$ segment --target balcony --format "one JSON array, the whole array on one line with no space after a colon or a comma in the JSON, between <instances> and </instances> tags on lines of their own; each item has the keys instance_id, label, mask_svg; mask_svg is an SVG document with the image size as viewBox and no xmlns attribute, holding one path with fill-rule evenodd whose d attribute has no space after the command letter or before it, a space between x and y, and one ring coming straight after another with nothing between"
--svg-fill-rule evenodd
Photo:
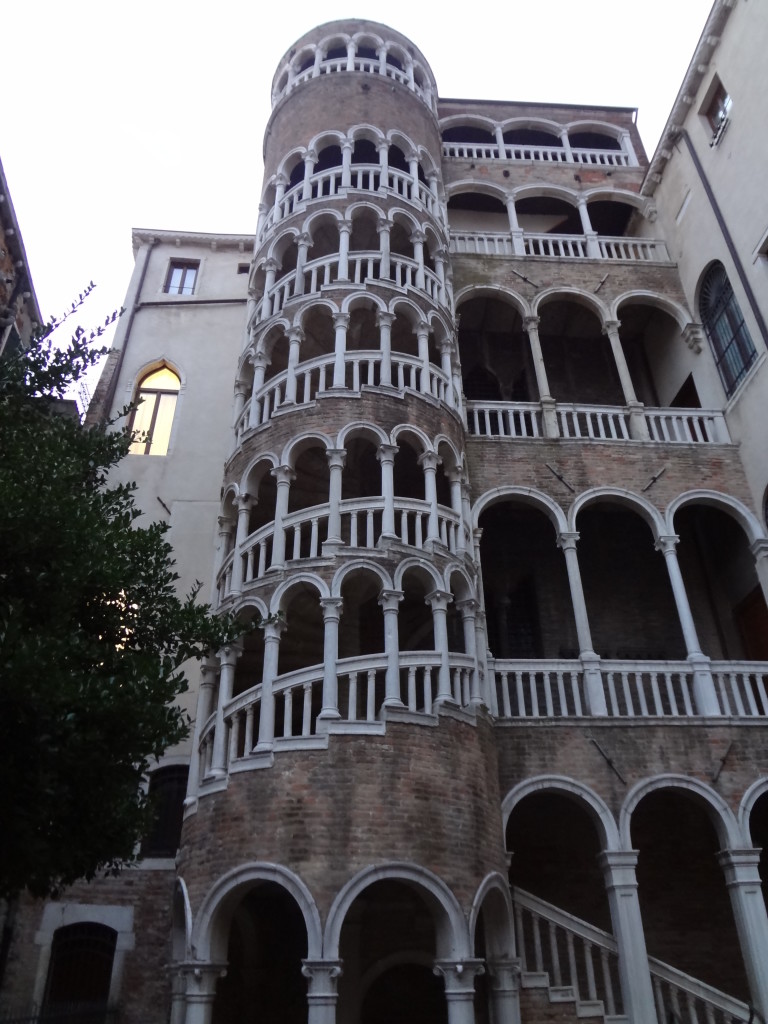
<instances>
[{"instance_id":1,"label":"balcony","mask_svg":"<svg viewBox=\"0 0 768 1024\"><path fill-rule=\"evenodd\" d=\"M639 237L618 237L522 232L481 232L452 230L450 236L450 254L457 255L540 257L563 259L596 259L635 262L671 263L664 240Z\"/></svg>"},{"instance_id":2,"label":"balcony","mask_svg":"<svg viewBox=\"0 0 768 1024\"><path fill-rule=\"evenodd\" d=\"M507 144L502 147L493 143L444 142L442 148L443 156L448 159L463 159L475 161L500 160L509 161L537 161L562 164L569 163L610 168L636 166L629 154L620 150L570 147L568 152L562 146Z\"/></svg>"}]
</instances>

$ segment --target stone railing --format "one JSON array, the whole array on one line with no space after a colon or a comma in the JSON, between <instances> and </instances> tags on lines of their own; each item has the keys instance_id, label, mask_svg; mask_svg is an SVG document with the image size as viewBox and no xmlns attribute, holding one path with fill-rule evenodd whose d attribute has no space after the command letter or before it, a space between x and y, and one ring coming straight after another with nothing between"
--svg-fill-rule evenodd
<instances>
[{"instance_id":1,"label":"stone railing","mask_svg":"<svg viewBox=\"0 0 768 1024\"><path fill-rule=\"evenodd\" d=\"M414 204L436 217L441 218L439 202L426 184L420 181L415 184L410 172L390 167L383 168L378 164L351 164L348 185L343 185L343 171L340 166L313 173L308 182L308 195L305 199L305 186L303 180L290 188L265 216L260 230L259 241L278 223L302 209L308 201L346 196L350 190L355 191L378 192L398 196L409 203Z\"/></svg>"},{"instance_id":2,"label":"stone railing","mask_svg":"<svg viewBox=\"0 0 768 1024\"><path fill-rule=\"evenodd\" d=\"M271 688L274 705L274 733L261 739L275 746L310 746L325 742L329 728L344 731L344 726L360 727L380 731L385 695L386 655L382 653L338 660L336 668L337 684L336 718L321 718L324 665L317 665L279 676ZM257 743L263 686L258 683L229 701L223 709L227 770L248 768ZM400 706L414 714L434 715L441 655L433 650L400 653ZM452 697L456 706L465 707L470 703L473 660L467 655L452 652L449 656ZM216 715L212 714L201 730L199 752L202 778L209 775L216 738Z\"/></svg>"},{"instance_id":3,"label":"stone railing","mask_svg":"<svg viewBox=\"0 0 768 1024\"><path fill-rule=\"evenodd\" d=\"M590 715L588 695L585 688L584 669L579 660L495 660L488 662L492 675L491 710L501 719L582 717ZM697 716L694 692L694 669L689 661L616 661L600 660L599 671L608 717L631 718L663 717L668 718ZM714 685L720 715L728 717L768 717L768 662L710 662L709 667Z\"/></svg>"},{"instance_id":4,"label":"stone railing","mask_svg":"<svg viewBox=\"0 0 768 1024\"><path fill-rule=\"evenodd\" d=\"M571 988L577 1003L579 1016L594 1016L603 1013L610 1017L623 1013L619 980L617 943L612 935L518 888L513 888L513 900L518 952L520 956L524 987L538 980L556 989ZM746 1004L650 956L648 961L659 1024L666 1021L691 1024L738 1024L752 1020L750 1009Z\"/></svg>"},{"instance_id":5,"label":"stone railing","mask_svg":"<svg viewBox=\"0 0 768 1024\"><path fill-rule=\"evenodd\" d=\"M569 157L568 151L561 146L506 144L502 147L489 143L443 142L443 157L476 160L542 161L547 162L585 164L610 167L635 165L627 153L620 150L608 149L571 148Z\"/></svg>"},{"instance_id":6,"label":"stone railing","mask_svg":"<svg viewBox=\"0 0 768 1024\"><path fill-rule=\"evenodd\" d=\"M371 74L378 74L398 82L418 95L431 107L431 97L421 87L411 80L411 76L405 71L388 63L383 63L377 58L366 58L354 57L351 69L347 56L322 60L317 66L310 67L299 73L290 81L283 92L273 95L273 103L297 86L318 76L353 71Z\"/></svg>"},{"instance_id":7,"label":"stone railing","mask_svg":"<svg viewBox=\"0 0 768 1024\"><path fill-rule=\"evenodd\" d=\"M346 276L340 276L340 254L332 254L307 262L299 275L296 270L290 271L280 278L261 299L254 314L254 322L264 320L281 312L288 301L298 295L305 296L317 293L323 288L333 285L356 285L376 283L406 289L417 289L434 302L447 303L445 290L436 274L428 268L421 268L415 259L395 254L389 255L389 273L382 273L382 257L380 252L367 252L353 251L349 253Z\"/></svg>"},{"instance_id":8,"label":"stone railing","mask_svg":"<svg viewBox=\"0 0 768 1024\"><path fill-rule=\"evenodd\" d=\"M730 437L723 413L719 410L642 408L638 413L646 425L647 436L638 437L631 432L630 414L628 408L617 406L603 406L569 403L557 403L554 410L554 423L545 431L542 409L538 403L522 402L491 402L470 400L466 403L467 431L472 436L495 438L538 438L544 436L597 440L634 440L681 444L731 443Z\"/></svg>"},{"instance_id":9,"label":"stone railing","mask_svg":"<svg viewBox=\"0 0 768 1024\"><path fill-rule=\"evenodd\" d=\"M388 390L394 388L401 393L407 389L428 395L439 401L451 404L450 385L441 369L430 363L428 372L423 362L415 356L392 352L390 358L390 366ZM276 411L285 406L288 381L288 370L283 370L267 381L247 402L235 425L235 441L239 444L246 432L268 422ZM335 356L328 354L297 364L295 368L295 401L291 405L307 404L315 400L319 394L327 394L333 385ZM379 349L346 351L344 356L345 374L343 387L348 391L359 393L362 387L381 387L383 355Z\"/></svg>"},{"instance_id":10,"label":"stone railing","mask_svg":"<svg viewBox=\"0 0 768 1024\"><path fill-rule=\"evenodd\" d=\"M328 538L330 507L327 503L291 513L284 518L285 557L289 562L323 556L323 545ZM340 506L341 538L343 546L350 549L375 549L381 540L385 499L379 496L341 500ZM218 573L217 585L220 602L231 594L234 557L243 558L243 586L262 579L271 565L275 523L268 523L249 535L238 554L230 552ZM429 504L423 500L394 497L395 535L390 539L415 548L422 548L428 537ZM470 548L470 537L458 514L438 504L437 520L440 545L453 554L458 553L462 529L465 550Z\"/></svg>"},{"instance_id":11,"label":"stone railing","mask_svg":"<svg viewBox=\"0 0 768 1024\"><path fill-rule=\"evenodd\" d=\"M596 259L666 263L671 262L664 240L646 238L573 235L559 234L503 231L499 232L482 232L451 230L449 251L456 255L468 254L473 255L543 257L563 259Z\"/></svg>"}]
</instances>

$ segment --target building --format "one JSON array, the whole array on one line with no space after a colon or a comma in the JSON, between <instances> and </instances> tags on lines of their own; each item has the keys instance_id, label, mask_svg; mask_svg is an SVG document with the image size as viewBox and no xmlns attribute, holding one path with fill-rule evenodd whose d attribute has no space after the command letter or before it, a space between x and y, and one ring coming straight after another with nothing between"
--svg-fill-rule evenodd
<instances>
[{"instance_id":1,"label":"building","mask_svg":"<svg viewBox=\"0 0 768 1024\"><path fill-rule=\"evenodd\" d=\"M764 512L768 215L759 195L766 148L759 128L768 17L753 0L716 0L656 155L648 164L630 109L440 98L427 60L405 36L375 22L338 21L307 32L277 66L265 143L265 178L256 237L135 231L136 266L113 354L91 408L96 417L143 396L137 425L151 434L121 469L138 482L146 515L168 517L184 586L207 578L215 604L263 625L201 667L190 747L170 752L149 782L167 797L167 812L137 869L22 912L8 969L18 992L51 1009L80 997L121 1003L123 1021L230 1024L242 1020L323 1024L541 1022L593 1017L644 1024L675 1020L722 1022L768 1015L768 924L760 850L768 838L768 537Z\"/></svg>"},{"instance_id":2,"label":"building","mask_svg":"<svg viewBox=\"0 0 768 1024\"><path fill-rule=\"evenodd\" d=\"M25 249L3 169L0 162L0 356L9 355L27 344L35 328L41 324L42 320L35 293Z\"/></svg>"}]
</instances>

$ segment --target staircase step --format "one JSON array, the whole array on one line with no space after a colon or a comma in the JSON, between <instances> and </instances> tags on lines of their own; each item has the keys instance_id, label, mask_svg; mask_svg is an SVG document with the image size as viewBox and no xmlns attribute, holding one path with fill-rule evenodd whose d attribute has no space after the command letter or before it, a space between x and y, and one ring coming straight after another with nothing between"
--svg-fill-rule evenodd
<instances>
[{"instance_id":1,"label":"staircase step","mask_svg":"<svg viewBox=\"0 0 768 1024\"><path fill-rule=\"evenodd\" d=\"M572 986L550 986L548 990L550 1002L576 1002L576 997L575 992Z\"/></svg>"},{"instance_id":2,"label":"staircase step","mask_svg":"<svg viewBox=\"0 0 768 1024\"><path fill-rule=\"evenodd\" d=\"M580 1000L577 1004L577 1016L580 1018L603 1017L607 1020L612 1019L605 1016L605 1008L602 1000Z\"/></svg>"},{"instance_id":3,"label":"staircase step","mask_svg":"<svg viewBox=\"0 0 768 1024\"><path fill-rule=\"evenodd\" d=\"M547 972L523 972L521 975L521 986L524 988L549 988L549 976Z\"/></svg>"}]
</instances>

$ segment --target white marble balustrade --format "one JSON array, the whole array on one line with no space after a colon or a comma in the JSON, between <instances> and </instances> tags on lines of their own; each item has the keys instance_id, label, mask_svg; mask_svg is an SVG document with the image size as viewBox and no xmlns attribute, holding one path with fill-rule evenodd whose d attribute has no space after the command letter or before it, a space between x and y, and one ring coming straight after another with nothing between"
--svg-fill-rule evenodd
<instances>
[{"instance_id":1,"label":"white marble balustrade","mask_svg":"<svg viewBox=\"0 0 768 1024\"><path fill-rule=\"evenodd\" d=\"M480 232L451 230L449 251L453 254L470 254L504 256L548 257L562 259L581 259L594 258L635 262L670 262L669 253L663 240L648 238L596 236L596 249L584 235L522 232L517 243L511 232Z\"/></svg>"},{"instance_id":2,"label":"white marble balustrade","mask_svg":"<svg viewBox=\"0 0 768 1024\"><path fill-rule=\"evenodd\" d=\"M477 143L447 142L442 145L443 157L460 159L481 160L537 161L564 163L568 162L608 167L631 166L633 162L628 154L620 150L571 148L570 153L560 146L506 144L502 147L491 143Z\"/></svg>"}]
</instances>

